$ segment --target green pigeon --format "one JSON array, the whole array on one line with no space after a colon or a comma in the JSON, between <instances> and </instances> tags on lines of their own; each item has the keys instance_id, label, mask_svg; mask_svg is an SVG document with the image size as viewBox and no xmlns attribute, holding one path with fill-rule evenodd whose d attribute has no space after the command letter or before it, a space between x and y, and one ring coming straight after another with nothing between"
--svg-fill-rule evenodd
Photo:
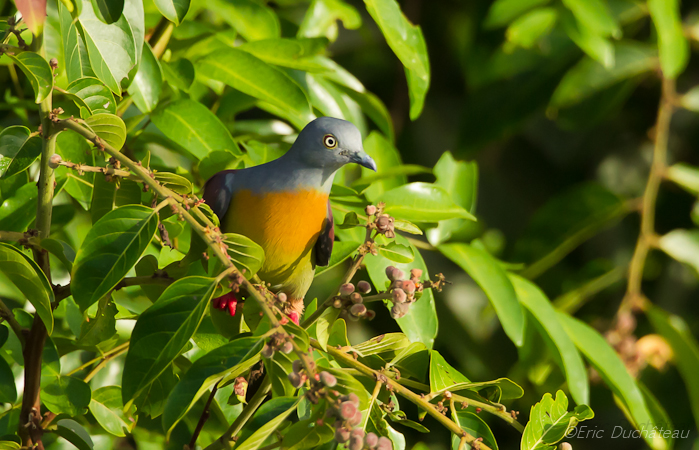
<instances>
[{"instance_id":1,"label":"green pigeon","mask_svg":"<svg viewBox=\"0 0 699 450\"><path fill-rule=\"evenodd\" d=\"M290 150L281 157L268 163L246 169L221 171L208 180L205 187L204 199L220 220L221 232L245 235L261 246L265 254L265 260L258 274L263 281L270 284L273 292L286 294L287 302L286 314L297 324L303 311L303 299L313 280L316 266L326 266L329 262L334 242L334 228L329 199L335 173L346 164L355 163L375 171L376 165L373 159L364 151L360 131L349 121L328 117L321 117L309 123L300 133ZM232 292L214 300L213 306L235 315L239 298Z\"/></svg>"}]
</instances>

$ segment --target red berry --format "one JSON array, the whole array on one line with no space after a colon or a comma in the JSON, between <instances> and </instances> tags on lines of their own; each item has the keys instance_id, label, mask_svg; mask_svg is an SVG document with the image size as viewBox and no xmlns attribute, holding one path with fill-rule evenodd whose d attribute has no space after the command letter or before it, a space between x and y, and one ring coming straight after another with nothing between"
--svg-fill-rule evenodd
<instances>
[{"instance_id":1,"label":"red berry","mask_svg":"<svg viewBox=\"0 0 699 450\"><path fill-rule=\"evenodd\" d=\"M358 410L356 405L353 403L348 401L344 402L340 406L340 415L344 420L348 420L354 417L354 416Z\"/></svg>"},{"instance_id":2,"label":"red berry","mask_svg":"<svg viewBox=\"0 0 699 450\"><path fill-rule=\"evenodd\" d=\"M408 297L403 289L397 288L398 289L394 289L392 293L393 301L397 303L404 303Z\"/></svg>"}]
</instances>

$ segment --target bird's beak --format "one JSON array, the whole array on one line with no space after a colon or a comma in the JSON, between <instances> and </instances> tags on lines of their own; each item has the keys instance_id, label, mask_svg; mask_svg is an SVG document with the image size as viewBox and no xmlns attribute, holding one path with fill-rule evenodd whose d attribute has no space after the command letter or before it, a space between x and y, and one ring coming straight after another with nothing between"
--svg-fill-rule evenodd
<instances>
[{"instance_id":1,"label":"bird's beak","mask_svg":"<svg viewBox=\"0 0 699 450\"><path fill-rule=\"evenodd\" d=\"M359 151L352 154L350 158L352 162L354 162L360 165L376 172L377 171L377 167L375 162L369 155L362 151Z\"/></svg>"}]
</instances>

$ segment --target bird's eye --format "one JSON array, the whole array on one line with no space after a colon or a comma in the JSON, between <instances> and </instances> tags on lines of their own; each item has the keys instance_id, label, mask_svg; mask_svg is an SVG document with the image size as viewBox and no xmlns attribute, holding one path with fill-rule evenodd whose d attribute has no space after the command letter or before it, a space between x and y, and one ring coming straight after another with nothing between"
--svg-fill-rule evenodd
<instances>
[{"instance_id":1,"label":"bird's eye","mask_svg":"<svg viewBox=\"0 0 699 450\"><path fill-rule=\"evenodd\" d=\"M336 147L337 145L337 139L332 135L325 135L323 139L324 144L327 148L332 149Z\"/></svg>"}]
</instances>

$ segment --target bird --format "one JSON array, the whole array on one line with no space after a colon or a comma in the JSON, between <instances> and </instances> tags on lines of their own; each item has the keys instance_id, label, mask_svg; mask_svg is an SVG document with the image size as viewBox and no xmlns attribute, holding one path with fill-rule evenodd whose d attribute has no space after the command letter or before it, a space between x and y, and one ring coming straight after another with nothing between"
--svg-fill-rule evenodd
<instances>
[{"instance_id":1,"label":"bird","mask_svg":"<svg viewBox=\"0 0 699 450\"><path fill-rule=\"evenodd\" d=\"M297 325L303 312L305 295L312 284L316 266L327 266L332 252L334 237L334 226L329 197L335 173L346 164L354 163L372 170L377 171L376 162L364 151L360 132L352 122L330 117L319 117L304 127L290 149L281 157L264 164L243 169L226 170L216 173L205 184L203 198L219 219L221 232L241 234L256 242L264 250L265 260L257 275L281 298L287 297L286 313ZM213 307L227 311L234 317L239 300L237 293L232 292L213 300Z\"/></svg>"}]
</instances>

